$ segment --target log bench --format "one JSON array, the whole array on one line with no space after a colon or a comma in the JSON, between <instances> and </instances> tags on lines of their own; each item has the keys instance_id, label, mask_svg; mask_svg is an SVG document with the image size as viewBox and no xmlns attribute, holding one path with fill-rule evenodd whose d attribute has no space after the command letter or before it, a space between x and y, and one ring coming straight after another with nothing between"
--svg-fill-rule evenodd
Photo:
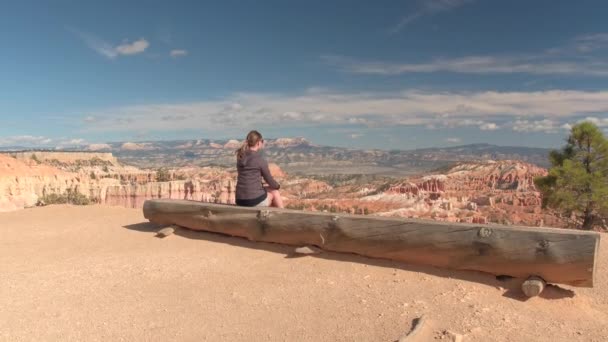
<instances>
[{"instance_id":1,"label":"log bench","mask_svg":"<svg viewBox=\"0 0 608 342\"><path fill-rule=\"evenodd\" d=\"M353 253L368 257L387 259L408 263L458 270L473 270L525 279L533 276L534 284L538 284L538 278L544 282L570 285L580 287L592 287L594 283L595 264L601 235L595 232L553 228L452 223L437 221L301 211L287 209L242 207L183 200L157 199L145 201L143 209L144 217L157 224L182 226L189 229L206 231L247 238L252 241L270 242L298 246L313 245L327 251ZM526 288L524 292L536 295L542 292Z\"/></svg>"}]
</instances>

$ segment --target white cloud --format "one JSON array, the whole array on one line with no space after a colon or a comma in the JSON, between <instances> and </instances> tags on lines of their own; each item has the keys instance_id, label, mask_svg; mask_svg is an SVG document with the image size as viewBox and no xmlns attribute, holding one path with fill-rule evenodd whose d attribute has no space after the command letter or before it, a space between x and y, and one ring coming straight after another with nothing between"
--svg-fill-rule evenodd
<instances>
[{"instance_id":1,"label":"white cloud","mask_svg":"<svg viewBox=\"0 0 608 342\"><path fill-rule=\"evenodd\" d=\"M441 12L452 10L474 1L475 0L424 0L418 8L418 9L411 13L405 16L392 28L391 28L390 32L395 33L400 31L406 26L420 18L426 16L432 15Z\"/></svg>"},{"instance_id":2,"label":"white cloud","mask_svg":"<svg viewBox=\"0 0 608 342\"><path fill-rule=\"evenodd\" d=\"M594 34L585 35L577 37L574 41L574 45L577 50L582 53L586 53L597 50L608 48L608 33L596 33Z\"/></svg>"},{"instance_id":3,"label":"white cloud","mask_svg":"<svg viewBox=\"0 0 608 342\"><path fill-rule=\"evenodd\" d=\"M113 59L121 55L132 55L144 52L150 45L146 39L142 38L131 43L126 40L121 44L115 46L92 34L75 29L67 29L82 39L87 46L96 52L109 59Z\"/></svg>"},{"instance_id":4,"label":"white cloud","mask_svg":"<svg viewBox=\"0 0 608 342\"><path fill-rule=\"evenodd\" d=\"M89 143L84 139L80 138L65 138L65 137L60 139L55 143L56 147L61 148L79 146L84 145Z\"/></svg>"},{"instance_id":5,"label":"white cloud","mask_svg":"<svg viewBox=\"0 0 608 342\"><path fill-rule=\"evenodd\" d=\"M499 126L495 123L485 123L479 126L480 130L487 131L493 131L499 129Z\"/></svg>"},{"instance_id":6,"label":"white cloud","mask_svg":"<svg viewBox=\"0 0 608 342\"><path fill-rule=\"evenodd\" d=\"M585 60L581 61L561 60L550 61L532 56L470 56L459 58L438 58L429 62L417 63L366 62L340 56L321 56L322 59L346 72L360 74L395 75L414 73L424 73L445 72L479 74L504 74L523 73L541 75L553 75L557 74L566 75L583 75L603 77L608 76L608 63L602 60Z\"/></svg>"},{"instance_id":7,"label":"white cloud","mask_svg":"<svg viewBox=\"0 0 608 342\"><path fill-rule=\"evenodd\" d=\"M50 138L42 136L22 135L14 136L0 137L0 146L22 146L26 147L43 146L49 145L53 140Z\"/></svg>"},{"instance_id":8,"label":"white cloud","mask_svg":"<svg viewBox=\"0 0 608 342\"><path fill-rule=\"evenodd\" d=\"M109 131L139 130L143 131L193 129L225 129L229 127L237 128L268 125L296 127L318 125L366 125L370 127L384 127L396 125L413 125L443 127L475 126L483 130L495 130L501 127L496 121L508 121L510 117L519 121L513 128L519 131L548 131L537 127L547 127L543 119L555 121L552 130L557 130L561 124L570 120L608 112L608 91L589 92L585 91L558 90L531 92L496 92L492 91L457 93L440 92L436 93L406 90L399 92L359 93L345 93L325 91L305 92L301 94L287 95L267 93L238 93L219 100L171 104L157 104L126 106L86 113L84 117L96 117L96 122L82 121L88 130Z\"/></svg>"},{"instance_id":9,"label":"white cloud","mask_svg":"<svg viewBox=\"0 0 608 342\"><path fill-rule=\"evenodd\" d=\"M149 43L145 38L141 38L131 43L126 41L122 44L118 45L115 49L118 54L125 55L131 55L141 53L145 51L149 47Z\"/></svg>"},{"instance_id":10,"label":"white cloud","mask_svg":"<svg viewBox=\"0 0 608 342\"><path fill-rule=\"evenodd\" d=\"M568 122L561 125L561 128L565 130L570 131L575 124L587 121L593 123L600 128L604 128L604 129L608 128L608 117L601 118L590 116L578 120L573 122Z\"/></svg>"},{"instance_id":11,"label":"white cloud","mask_svg":"<svg viewBox=\"0 0 608 342\"><path fill-rule=\"evenodd\" d=\"M170 56L175 58L180 57L182 57L188 55L188 51L183 49L175 49L170 51Z\"/></svg>"},{"instance_id":12,"label":"white cloud","mask_svg":"<svg viewBox=\"0 0 608 342\"><path fill-rule=\"evenodd\" d=\"M583 120L580 121L588 121L593 123L599 127L601 128L608 127L608 117L604 118L591 117L587 117Z\"/></svg>"},{"instance_id":13,"label":"white cloud","mask_svg":"<svg viewBox=\"0 0 608 342\"><path fill-rule=\"evenodd\" d=\"M532 132L556 133L559 131L560 127L559 123L553 120L547 119L532 121L528 120L516 120L513 124L513 130L519 132L531 133Z\"/></svg>"},{"instance_id":14,"label":"white cloud","mask_svg":"<svg viewBox=\"0 0 608 342\"><path fill-rule=\"evenodd\" d=\"M608 49L608 33L599 33L595 34L577 37L562 46L531 54L481 55L458 57L447 57L429 58L430 61L418 62L364 61L349 57L336 55L322 55L321 59L345 72L358 74L397 75L413 73L425 73L446 72L476 74L510 74L521 73L537 75L580 75L602 77L608 77L608 62L605 57L593 52L604 49Z\"/></svg>"},{"instance_id":15,"label":"white cloud","mask_svg":"<svg viewBox=\"0 0 608 342\"><path fill-rule=\"evenodd\" d=\"M449 137L451 138L446 138L445 141L449 143L461 143L463 139L455 137Z\"/></svg>"}]
</instances>

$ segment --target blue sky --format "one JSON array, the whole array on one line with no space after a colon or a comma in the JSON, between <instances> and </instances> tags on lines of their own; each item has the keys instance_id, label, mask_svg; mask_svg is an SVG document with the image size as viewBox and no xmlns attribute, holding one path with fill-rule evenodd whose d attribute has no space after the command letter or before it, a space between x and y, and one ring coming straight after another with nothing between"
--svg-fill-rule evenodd
<instances>
[{"instance_id":1,"label":"blue sky","mask_svg":"<svg viewBox=\"0 0 608 342\"><path fill-rule=\"evenodd\" d=\"M267 137L301 136L320 144L369 148L403 149L485 142L503 145L554 147L562 145L570 125L586 118L608 130L608 1L517 1L481 0L351 1L62 1L43 2L23 1L4 3L0 16L0 41L3 47L0 57L0 145L51 146L116 141L205 138L242 138L249 129L258 129Z\"/></svg>"}]
</instances>

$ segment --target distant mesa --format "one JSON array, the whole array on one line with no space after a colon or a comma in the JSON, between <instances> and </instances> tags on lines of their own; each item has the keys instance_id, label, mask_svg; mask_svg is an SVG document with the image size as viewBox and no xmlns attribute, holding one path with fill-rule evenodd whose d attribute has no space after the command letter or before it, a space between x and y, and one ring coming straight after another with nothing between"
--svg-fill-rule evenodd
<instances>
[{"instance_id":1,"label":"distant mesa","mask_svg":"<svg viewBox=\"0 0 608 342\"><path fill-rule=\"evenodd\" d=\"M193 142L186 142L186 143L176 146L177 149L188 149L194 147Z\"/></svg>"},{"instance_id":2,"label":"distant mesa","mask_svg":"<svg viewBox=\"0 0 608 342\"><path fill-rule=\"evenodd\" d=\"M154 148L149 144L145 143L138 143L126 142L121 145L121 149L124 150L150 150Z\"/></svg>"},{"instance_id":3,"label":"distant mesa","mask_svg":"<svg viewBox=\"0 0 608 342\"><path fill-rule=\"evenodd\" d=\"M242 143L237 140L231 139L233 140L229 140L223 147L225 148L236 149L240 147Z\"/></svg>"},{"instance_id":4,"label":"distant mesa","mask_svg":"<svg viewBox=\"0 0 608 342\"><path fill-rule=\"evenodd\" d=\"M306 145L310 145L310 142L304 138L300 137L296 137L298 138L279 138L273 141L270 141L269 144L270 146L281 147L290 147Z\"/></svg>"},{"instance_id":5,"label":"distant mesa","mask_svg":"<svg viewBox=\"0 0 608 342\"><path fill-rule=\"evenodd\" d=\"M103 151L105 150L110 151L112 148L112 146L108 144L102 143L100 144L90 144L87 148L87 150L92 151Z\"/></svg>"},{"instance_id":6,"label":"distant mesa","mask_svg":"<svg viewBox=\"0 0 608 342\"><path fill-rule=\"evenodd\" d=\"M210 143L209 146L213 148L220 149L224 147L223 145L215 143Z\"/></svg>"}]
</instances>

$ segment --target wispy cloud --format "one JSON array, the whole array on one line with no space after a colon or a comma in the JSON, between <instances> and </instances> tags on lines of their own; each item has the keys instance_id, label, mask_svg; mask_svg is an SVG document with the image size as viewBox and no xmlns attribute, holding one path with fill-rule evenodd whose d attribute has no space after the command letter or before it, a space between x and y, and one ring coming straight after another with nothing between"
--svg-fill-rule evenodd
<instances>
[{"instance_id":1,"label":"wispy cloud","mask_svg":"<svg viewBox=\"0 0 608 342\"><path fill-rule=\"evenodd\" d=\"M132 42L126 40L116 46L92 34L74 29L68 29L78 36L90 48L99 54L107 58L112 59L122 55L135 55L144 52L150 45L147 39L141 38Z\"/></svg>"},{"instance_id":2,"label":"wispy cloud","mask_svg":"<svg viewBox=\"0 0 608 342\"><path fill-rule=\"evenodd\" d=\"M593 51L607 49L608 47L608 33L597 33L595 34L590 34L577 37L574 41L574 45L579 52L585 53Z\"/></svg>"},{"instance_id":3,"label":"wispy cloud","mask_svg":"<svg viewBox=\"0 0 608 342\"><path fill-rule=\"evenodd\" d=\"M496 130L500 128L496 123L491 122L489 123L485 123L480 125L479 128L480 130L485 131L492 131Z\"/></svg>"},{"instance_id":4,"label":"wispy cloud","mask_svg":"<svg viewBox=\"0 0 608 342\"><path fill-rule=\"evenodd\" d=\"M439 93L412 91L369 93L345 93L316 90L299 94L238 93L222 99L189 103L140 105L120 107L86 113L82 121L85 130L98 131L169 131L199 129L214 129L223 130L227 128L266 127L270 124L274 127L346 126L391 127L398 125L417 126L440 129L464 127L476 127L480 130L491 131L509 127L522 132L548 131L570 121L590 116L602 118L608 113L608 91L593 92L560 90L529 92L493 92ZM93 122L86 117L95 117Z\"/></svg>"},{"instance_id":5,"label":"wispy cloud","mask_svg":"<svg viewBox=\"0 0 608 342\"><path fill-rule=\"evenodd\" d=\"M445 142L452 143L461 143L462 141L462 139L457 137L449 137L451 138L447 138L446 137Z\"/></svg>"},{"instance_id":6,"label":"wispy cloud","mask_svg":"<svg viewBox=\"0 0 608 342\"><path fill-rule=\"evenodd\" d=\"M599 127L604 128L608 128L608 117L603 118L591 117L587 117L582 121L589 121L595 124Z\"/></svg>"},{"instance_id":7,"label":"wispy cloud","mask_svg":"<svg viewBox=\"0 0 608 342\"><path fill-rule=\"evenodd\" d=\"M513 123L512 127L513 131L519 132L530 133L536 132L553 133L557 133L561 129L566 128L561 125L557 121L549 119L544 119L542 120L517 120Z\"/></svg>"},{"instance_id":8,"label":"wispy cloud","mask_svg":"<svg viewBox=\"0 0 608 342\"><path fill-rule=\"evenodd\" d=\"M425 63L406 63L372 62L360 61L340 56L322 56L322 59L329 63L337 66L343 71L360 74L395 75L414 73L423 73L446 72L476 74L508 74L523 73L541 75L582 75L604 77L608 76L608 62L601 60L592 60L574 61L568 60L544 61L536 56L517 56L507 57L485 56L470 56L459 58L436 59Z\"/></svg>"},{"instance_id":9,"label":"wispy cloud","mask_svg":"<svg viewBox=\"0 0 608 342\"><path fill-rule=\"evenodd\" d=\"M126 41L116 47L115 50L117 54L124 55L132 55L144 52L149 46L149 42L144 38L140 38L139 40L134 41L130 43Z\"/></svg>"},{"instance_id":10,"label":"wispy cloud","mask_svg":"<svg viewBox=\"0 0 608 342\"><path fill-rule=\"evenodd\" d=\"M170 51L170 56L175 58L180 57L182 57L188 55L188 51L183 49L174 49Z\"/></svg>"},{"instance_id":11,"label":"wispy cloud","mask_svg":"<svg viewBox=\"0 0 608 342\"><path fill-rule=\"evenodd\" d=\"M475 0L423 0L414 12L402 17L400 21L396 25L390 29L390 32L395 33L401 31L405 27L415 21L423 17L433 15L440 12L444 12L455 9L462 6L472 2Z\"/></svg>"},{"instance_id":12,"label":"wispy cloud","mask_svg":"<svg viewBox=\"0 0 608 342\"><path fill-rule=\"evenodd\" d=\"M44 147L42 148L58 147L62 148L67 147L80 146L88 143L86 140L81 138L69 138L65 137L57 138L50 138L45 136L25 135L17 135L15 136L0 137L0 146L9 147L24 147L29 148Z\"/></svg>"},{"instance_id":13,"label":"wispy cloud","mask_svg":"<svg viewBox=\"0 0 608 342\"><path fill-rule=\"evenodd\" d=\"M359 74L396 75L415 73L425 73L446 72L476 74L513 74L520 73L540 75L579 75L603 77L608 77L608 61L594 52L608 48L608 32L577 37L560 47L548 49L534 54L484 55L447 58L433 58L428 62L398 62L376 61L363 61L350 57L334 55L324 55L320 58L327 63L345 72Z\"/></svg>"},{"instance_id":14,"label":"wispy cloud","mask_svg":"<svg viewBox=\"0 0 608 342\"><path fill-rule=\"evenodd\" d=\"M26 147L37 146L44 146L49 144L53 142L53 139L44 136L22 135L15 136L0 137L0 146L22 146Z\"/></svg>"}]
</instances>

